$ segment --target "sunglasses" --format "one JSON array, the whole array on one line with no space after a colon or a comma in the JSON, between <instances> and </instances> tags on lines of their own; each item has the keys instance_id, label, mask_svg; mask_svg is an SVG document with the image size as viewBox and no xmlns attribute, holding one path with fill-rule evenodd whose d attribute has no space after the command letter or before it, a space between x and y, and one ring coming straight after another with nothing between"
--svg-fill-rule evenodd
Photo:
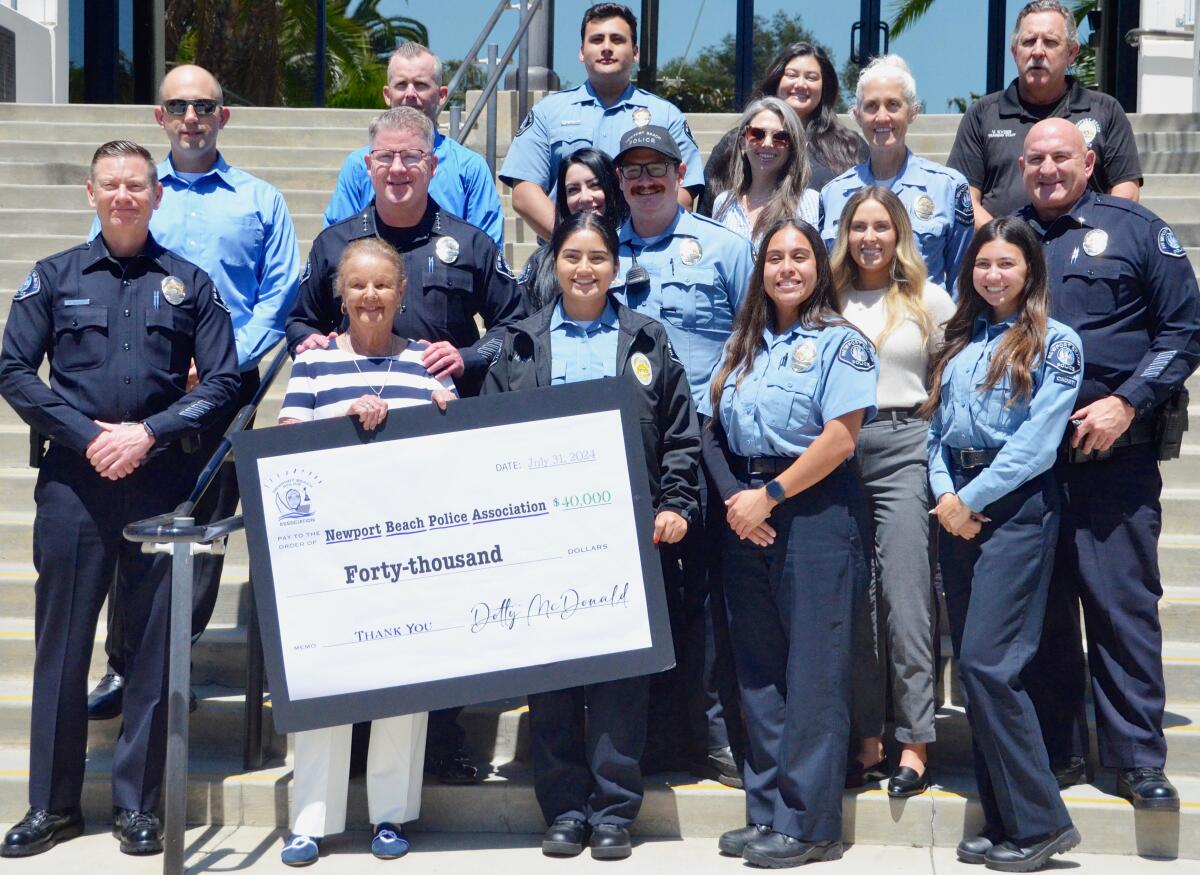
<instances>
[{"instance_id":1,"label":"sunglasses","mask_svg":"<svg viewBox=\"0 0 1200 875\"><path fill-rule=\"evenodd\" d=\"M172 116L181 116L185 115L189 106L193 108L198 116L208 116L213 114L221 104L215 99L171 99L163 102L163 109Z\"/></svg>"},{"instance_id":2,"label":"sunglasses","mask_svg":"<svg viewBox=\"0 0 1200 875\"><path fill-rule=\"evenodd\" d=\"M756 147L766 142L769 146L791 147L791 137L785 130L771 132L756 126L748 126L745 130L746 138L750 144Z\"/></svg>"},{"instance_id":3,"label":"sunglasses","mask_svg":"<svg viewBox=\"0 0 1200 875\"><path fill-rule=\"evenodd\" d=\"M669 167L676 166L671 162L662 161L643 164L622 164L617 168L621 176L627 180L636 180L642 177L643 171L651 178L660 178L666 176Z\"/></svg>"}]
</instances>

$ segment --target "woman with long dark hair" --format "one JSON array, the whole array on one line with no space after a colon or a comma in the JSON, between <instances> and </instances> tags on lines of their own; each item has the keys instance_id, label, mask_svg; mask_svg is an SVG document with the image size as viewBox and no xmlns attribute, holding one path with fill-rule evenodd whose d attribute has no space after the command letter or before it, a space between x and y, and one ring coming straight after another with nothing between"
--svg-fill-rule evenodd
<instances>
[{"instance_id":1,"label":"woman with long dark hair","mask_svg":"<svg viewBox=\"0 0 1200 875\"><path fill-rule=\"evenodd\" d=\"M740 856L755 866L776 868L842 856L842 789L850 726L851 647L855 604L867 584L867 570L863 544L864 506L861 488L849 465L861 425L875 414L876 359L871 343L838 314L827 253L815 227L787 218L767 231L723 361L711 384L712 427L704 434L704 461L728 511L720 545L731 636L748 741L743 771L748 825L724 833L717 846L723 854Z\"/></svg>"},{"instance_id":2,"label":"woman with long dark hair","mask_svg":"<svg viewBox=\"0 0 1200 875\"><path fill-rule=\"evenodd\" d=\"M931 393L920 412L930 418L928 460L936 517L945 532L938 545L953 645L972 738L976 781L986 823L980 835L963 839L958 848L959 860L1003 871L1026 872L1042 867L1052 855L1070 850L1080 841L1052 773L1034 706L1020 676L1038 650L1060 521L1059 496L1052 469L1079 390L1083 364L1076 332L1050 318L1046 263L1038 237L1021 219L1006 216L980 227L965 257L959 279L960 297L931 370Z\"/></svg>"},{"instance_id":3,"label":"woman with long dark hair","mask_svg":"<svg viewBox=\"0 0 1200 875\"><path fill-rule=\"evenodd\" d=\"M787 102L797 114L804 129L810 174L808 186L818 191L832 178L866 159L868 154L866 141L837 121L837 108L840 80L832 62L823 47L802 41L788 46L773 59L751 98L775 97ZM711 214L715 194L730 188L739 128L734 128L724 135L713 149L705 166L706 187L699 212Z\"/></svg>"}]
</instances>

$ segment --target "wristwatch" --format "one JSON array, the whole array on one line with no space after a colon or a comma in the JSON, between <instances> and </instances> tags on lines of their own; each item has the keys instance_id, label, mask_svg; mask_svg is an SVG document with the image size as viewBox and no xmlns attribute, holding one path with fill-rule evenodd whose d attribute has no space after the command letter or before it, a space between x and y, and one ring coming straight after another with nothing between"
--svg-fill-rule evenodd
<instances>
[{"instance_id":1,"label":"wristwatch","mask_svg":"<svg viewBox=\"0 0 1200 875\"><path fill-rule=\"evenodd\" d=\"M765 489L768 496L774 503L779 504L786 500L786 496L784 488L778 480L775 479L765 484Z\"/></svg>"}]
</instances>

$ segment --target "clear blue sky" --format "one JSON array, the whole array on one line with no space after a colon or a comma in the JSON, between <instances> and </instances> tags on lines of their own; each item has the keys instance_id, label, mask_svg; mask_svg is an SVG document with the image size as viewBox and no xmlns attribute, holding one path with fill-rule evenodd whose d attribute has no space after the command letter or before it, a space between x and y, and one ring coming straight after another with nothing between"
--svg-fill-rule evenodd
<instances>
[{"instance_id":1,"label":"clear blue sky","mask_svg":"<svg viewBox=\"0 0 1200 875\"><path fill-rule=\"evenodd\" d=\"M912 68L927 112L946 112L948 98L982 92L985 86L987 0L937 0L923 22L892 43L892 50L904 56ZM379 9L387 14L407 15L423 22L429 30L433 50L444 58L462 58L498 0L383 0ZM695 27L691 56L733 30L736 0L660 0L659 64L683 54ZM850 26L858 19L859 2L847 0L755 0L755 14L770 18L779 9L800 16L805 26L833 52L839 70L848 54ZM583 80L582 68L578 61L579 21L590 0L556 0L555 69L572 84ZM517 12L505 13L495 33L502 51L516 28ZM1008 0L1009 26L1025 0ZM890 19L892 0L883 0L883 15ZM640 13L640 0L625 0L635 13ZM1006 81L1016 74L1010 56Z\"/></svg>"}]
</instances>

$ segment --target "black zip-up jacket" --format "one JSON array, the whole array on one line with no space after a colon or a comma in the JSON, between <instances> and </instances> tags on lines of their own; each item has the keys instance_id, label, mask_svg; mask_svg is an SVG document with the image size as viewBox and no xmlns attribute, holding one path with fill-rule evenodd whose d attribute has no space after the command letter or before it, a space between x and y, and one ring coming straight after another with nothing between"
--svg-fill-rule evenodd
<instances>
[{"instance_id":1,"label":"black zip-up jacket","mask_svg":"<svg viewBox=\"0 0 1200 875\"><path fill-rule=\"evenodd\" d=\"M648 478L656 512L669 509L683 516L691 526L699 524L698 472L700 455L700 432L684 368L673 352L664 328L657 322L623 306L610 296L618 318L617 362L620 379L628 379L638 388L640 428L644 444ZM549 326L557 299L536 313L509 327L499 356L494 360L486 375L481 395L551 386L551 347ZM631 359L640 352L650 362L651 372L648 385L641 382L631 367Z\"/></svg>"}]
</instances>

